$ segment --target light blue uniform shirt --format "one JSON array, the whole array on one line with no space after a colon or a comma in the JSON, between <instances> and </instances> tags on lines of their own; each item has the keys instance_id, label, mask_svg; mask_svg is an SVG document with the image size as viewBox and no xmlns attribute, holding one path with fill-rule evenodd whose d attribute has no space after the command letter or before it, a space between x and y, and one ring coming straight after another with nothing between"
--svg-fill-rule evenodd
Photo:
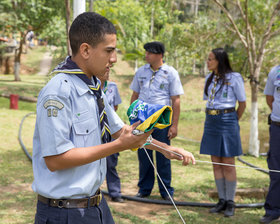
<instances>
[{"instance_id":1,"label":"light blue uniform shirt","mask_svg":"<svg viewBox=\"0 0 280 224\"><path fill-rule=\"evenodd\" d=\"M108 102L111 107L114 108L114 106L116 106L122 103L121 99L116 83L109 81L107 81L107 87L102 89L104 90L102 91L104 91Z\"/></svg>"},{"instance_id":2,"label":"light blue uniform shirt","mask_svg":"<svg viewBox=\"0 0 280 224\"><path fill-rule=\"evenodd\" d=\"M265 95L269 95L274 97L274 100L272 105L272 109L271 118L273 121L280 122L280 65L273 67L270 72L269 72L267 81L264 92Z\"/></svg>"},{"instance_id":3,"label":"light blue uniform shirt","mask_svg":"<svg viewBox=\"0 0 280 224\"><path fill-rule=\"evenodd\" d=\"M93 195L103 182L106 175L106 158L101 159L88 164L68 169L51 172L47 167L45 163L44 157L61 154L73 148L80 147L96 146L101 144L101 133L100 129L98 108L95 96L91 95L88 87L81 79L74 75L60 73L50 80L50 81L41 91L38 98L37 109L37 116L33 142L33 163L34 181L32 185L32 189L39 194L49 198L83 198ZM116 132L122 128L124 124L109 104L103 93L104 102L110 128L112 134Z\"/></svg>"},{"instance_id":4,"label":"light blue uniform shirt","mask_svg":"<svg viewBox=\"0 0 280 224\"><path fill-rule=\"evenodd\" d=\"M214 84L214 78L213 78L211 83L208 88L208 98L204 93L203 98L204 100L208 100L206 105L206 108L215 109L221 109L232 108L236 106L236 101L242 102L246 102L246 97L245 93L244 82L242 76L238 73L236 72L226 73L226 80L224 85L220 90L221 84L220 82L217 83L213 105L210 105L209 101L209 97ZM206 82L209 77L210 77L211 73L206 76Z\"/></svg>"},{"instance_id":5,"label":"light blue uniform shirt","mask_svg":"<svg viewBox=\"0 0 280 224\"><path fill-rule=\"evenodd\" d=\"M154 78L152 78L153 72L150 66L150 64L146 64L138 69L131 84L130 88L139 94L138 100L139 99L147 103L154 104L167 105L171 106L171 101L170 97L173 96L180 95L184 94L184 92L180 79L178 72L171 66L166 65L168 64L163 64L158 71L156 71Z\"/></svg>"}]
</instances>

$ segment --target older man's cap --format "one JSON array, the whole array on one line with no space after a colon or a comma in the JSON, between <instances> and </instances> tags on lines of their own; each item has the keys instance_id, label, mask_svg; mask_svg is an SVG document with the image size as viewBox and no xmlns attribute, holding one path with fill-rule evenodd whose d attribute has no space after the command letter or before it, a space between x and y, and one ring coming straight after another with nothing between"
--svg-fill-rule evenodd
<instances>
[{"instance_id":1,"label":"older man's cap","mask_svg":"<svg viewBox=\"0 0 280 224\"><path fill-rule=\"evenodd\" d=\"M160 42L156 41L152 42L149 42L144 45L144 49L148 52L156 54L164 54L165 50L164 44Z\"/></svg>"}]
</instances>

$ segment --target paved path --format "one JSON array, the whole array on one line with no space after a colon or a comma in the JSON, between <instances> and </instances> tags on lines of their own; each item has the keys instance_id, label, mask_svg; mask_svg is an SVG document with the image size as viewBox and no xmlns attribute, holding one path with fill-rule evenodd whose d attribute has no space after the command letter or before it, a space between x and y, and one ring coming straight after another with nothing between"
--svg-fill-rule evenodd
<instances>
[{"instance_id":1,"label":"paved path","mask_svg":"<svg viewBox=\"0 0 280 224\"><path fill-rule=\"evenodd\" d=\"M36 74L39 75L48 75L50 71L51 67L52 59L51 53L50 52L46 52L44 55L44 56L40 64L40 71Z\"/></svg>"}]
</instances>

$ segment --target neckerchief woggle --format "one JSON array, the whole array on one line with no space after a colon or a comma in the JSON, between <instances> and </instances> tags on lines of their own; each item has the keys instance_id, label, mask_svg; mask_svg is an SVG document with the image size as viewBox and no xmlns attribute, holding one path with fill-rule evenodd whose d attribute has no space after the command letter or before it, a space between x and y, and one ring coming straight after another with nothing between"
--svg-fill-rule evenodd
<instances>
[{"instance_id":1,"label":"neckerchief woggle","mask_svg":"<svg viewBox=\"0 0 280 224\"><path fill-rule=\"evenodd\" d=\"M141 100L137 99L130 106L127 111L127 115L131 124L136 123L134 122L140 121L141 123L135 128L141 133L145 133L153 129L154 128L163 129L171 125L172 121L172 114L173 112L171 107L166 105L152 104L147 103ZM137 148L131 150L137 151ZM147 145L149 144L144 144Z\"/></svg>"},{"instance_id":2,"label":"neckerchief woggle","mask_svg":"<svg viewBox=\"0 0 280 224\"><path fill-rule=\"evenodd\" d=\"M92 76L94 83L88 78L84 72L80 69L76 63L72 61L70 56L69 56L53 70L51 74L63 73L73 75L75 75L81 79L88 86L91 91L90 92L91 94L96 96L99 113L100 124L101 132L101 139L103 143L109 142L112 140L105 108L104 103L102 96L102 92L99 84L96 77Z\"/></svg>"},{"instance_id":3,"label":"neckerchief woggle","mask_svg":"<svg viewBox=\"0 0 280 224\"><path fill-rule=\"evenodd\" d=\"M105 80L103 90L103 91L105 95L108 89L108 82L106 81Z\"/></svg>"}]
</instances>

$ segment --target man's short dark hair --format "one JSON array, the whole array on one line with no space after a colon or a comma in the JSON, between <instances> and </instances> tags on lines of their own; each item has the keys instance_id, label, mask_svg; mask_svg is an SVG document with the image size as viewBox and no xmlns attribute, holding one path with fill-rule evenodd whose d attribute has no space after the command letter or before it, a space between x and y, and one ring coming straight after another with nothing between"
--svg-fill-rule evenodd
<instances>
[{"instance_id":1,"label":"man's short dark hair","mask_svg":"<svg viewBox=\"0 0 280 224\"><path fill-rule=\"evenodd\" d=\"M164 55L165 49L165 47L163 43L158 41L153 41L155 42L149 42L144 45L144 49L148 52L156 54L160 54Z\"/></svg>"},{"instance_id":2,"label":"man's short dark hair","mask_svg":"<svg viewBox=\"0 0 280 224\"><path fill-rule=\"evenodd\" d=\"M107 34L116 34L116 30L114 26L109 20L102 16L96 13L92 12L85 12L76 17L71 26L69 32L69 38L73 56L74 55L78 53L79 48L82 43L87 43L94 47L95 46L104 40L104 36Z\"/></svg>"}]
</instances>

